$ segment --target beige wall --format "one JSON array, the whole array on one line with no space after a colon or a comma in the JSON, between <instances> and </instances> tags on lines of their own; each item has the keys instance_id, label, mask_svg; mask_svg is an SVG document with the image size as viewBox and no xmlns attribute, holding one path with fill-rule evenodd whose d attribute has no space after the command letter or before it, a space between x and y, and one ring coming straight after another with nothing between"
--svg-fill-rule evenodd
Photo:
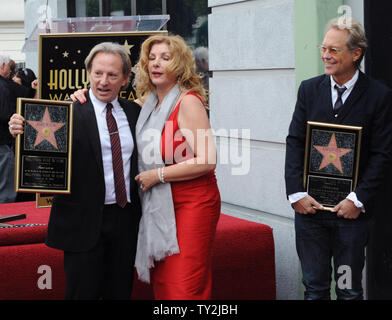
<instances>
[{"instance_id":1,"label":"beige wall","mask_svg":"<svg viewBox=\"0 0 392 320\"><path fill-rule=\"evenodd\" d=\"M5 8L2 10L0 10L0 51L4 52L10 55L11 58L17 62L22 62L25 60L25 56L22 52L22 48L24 44L25 39L24 20L24 0L0 0L0 8Z\"/></svg>"},{"instance_id":2,"label":"beige wall","mask_svg":"<svg viewBox=\"0 0 392 320\"><path fill-rule=\"evenodd\" d=\"M219 161L216 171L222 199L222 213L268 225L273 228L275 247L276 277L277 299L289 300L298 298L298 260L295 248L293 221L293 212L285 196L284 177L285 138L291 117L291 109L296 99L294 47L294 0L208 0L211 11L209 18L209 68L214 73L210 81L210 117L212 126L216 133ZM239 151L245 164L247 161L249 170L237 176L232 172L240 166L231 157L235 152L230 152L230 160L223 162L224 154L222 150L232 149ZM243 131L248 129L249 135L244 137Z\"/></svg>"}]
</instances>

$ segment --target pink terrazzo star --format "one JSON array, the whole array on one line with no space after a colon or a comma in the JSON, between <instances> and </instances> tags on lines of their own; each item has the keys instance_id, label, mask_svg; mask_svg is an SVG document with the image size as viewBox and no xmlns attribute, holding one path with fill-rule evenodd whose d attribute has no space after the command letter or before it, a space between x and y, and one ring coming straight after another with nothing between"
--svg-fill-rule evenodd
<instances>
[{"instance_id":1,"label":"pink terrazzo star","mask_svg":"<svg viewBox=\"0 0 392 320\"><path fill-rule=\"evenodd\" d=\"M46 108L44 114L44 115L41 121L34 121L30 120L26 121L37 131L37 136L35 141L34 146L35 147L43 141L46 140L54 147L58 149L55 136L54 133L66 124L64 123L52 122L49 113L48 108Z\"/></svg>"}]
</instances>

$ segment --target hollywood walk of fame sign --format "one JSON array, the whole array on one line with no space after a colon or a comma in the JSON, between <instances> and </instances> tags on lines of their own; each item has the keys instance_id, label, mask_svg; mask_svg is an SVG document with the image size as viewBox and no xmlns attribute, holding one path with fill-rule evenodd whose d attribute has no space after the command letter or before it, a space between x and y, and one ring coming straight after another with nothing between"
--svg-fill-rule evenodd
<instances>
[{"instance_id":1,"label":"hollywood walk of fame sign","mask_svg":"<svg viewBox=\"0 0 392 320\"><path fill-rule=\"evenodd\" d=\"M71 165L72 133L73 106L72 102L22 98L18 98L17 105L17 113L21 115L25 118L24 134L17 136L15 148L15 188L17 192L30 192L35 193L39 192L52 193L70 193Z\"/></svg>"},{"instance_id":2,"label":"hollywood walk of fame sign","mask_svg":"<svg viewBox=\"0 0 392 320\"><path fill-rule=\"evenodd\" d=\"M88 74L85 68L84 62L90 51L97 44L103 42L116 42L123 46L129 54L133 67L138 61L142 42L152 35L165 35L168 31L143 31L121 32L91 32L85 33L73 32L61 34L57 33L39 34L39 83L38 90L40 99L59 100L66 100L70 98L70 95L79 89L84 89L89 87L89 81ZM131 78L128 86L119 92L119 96L128 100L136 100L136 95L132 85L135 73L131 73Z\"/></svg>"},{"instance_id":3,"label":"hollywood walk of fame sign","mask_svg":"<svg viewBox=\"0 0 392 320\"><path fill-rule=\"evenodd\" d=\"M361 127L349 126L309 121L307 124L307 130L305 154L304 177L304 186L307 192L317 201L324 206L327 210L332 208L342 200L345 199L350 192L354 191L357 183L360 148L362 129Z\"/></svg>"}]
</instances>

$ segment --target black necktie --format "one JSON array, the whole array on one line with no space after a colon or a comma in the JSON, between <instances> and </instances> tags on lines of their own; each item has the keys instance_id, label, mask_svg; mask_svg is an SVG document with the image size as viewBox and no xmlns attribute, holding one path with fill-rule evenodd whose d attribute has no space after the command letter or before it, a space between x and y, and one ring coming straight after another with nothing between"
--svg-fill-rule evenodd
<instances>
[{"instance_id":1,"label":"black necktie","mask_svg":"<svg viewBox=\"0 0 392 320\"><path fill-rule=\"evenodd\" d=\"M345 87L340 88L336 85L333 87L337 90L338 96L338 97L335 103L334 108L334 112L337 113L338 113L339 109L343 106L342 98L342 94L344 93L347 88Z\"/></svg>"},{"instance_id":2,"label":"black necktie","mask_svg":"<svg viewBox=\"0 0 392 320\"><path fill-rule=\"evenodd\" d=\"M106 117L110 138L111 144L112 156L114 179L115 186L116 200L117 204L123 208L124 208L127 203L127 199L125 185L123 166L121 146L118 129L116 122L112 114L113 105L110 103L106 105L107 110Z\"/></svg>"}]
</instances>

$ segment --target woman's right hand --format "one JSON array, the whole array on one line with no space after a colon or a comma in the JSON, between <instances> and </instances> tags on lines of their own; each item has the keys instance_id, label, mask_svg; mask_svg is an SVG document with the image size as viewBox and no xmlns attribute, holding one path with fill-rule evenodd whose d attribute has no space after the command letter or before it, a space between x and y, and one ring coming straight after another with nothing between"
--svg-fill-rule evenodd
<instances>
[{"instance_id":1,"label":"woman's right hand","mask_svg":"<svg viewBox=\"0 0 392 320\"><path fill-rule=\"evenodd\" d=\"M86 102L87 101L86 98L85 93L89 90L85 89L80 89L74 92L74 93L70 95L70 99L71 98L73 102L78 102L78 101L82 104Z\"/></svg>"},{"instance_id":2,"label":"woman's right hand","mask_svg":"<svg viewBox=\"0 0 392 320\"><path fill-rule=\"evenodd\" d=\"M8 121L9 127L9 131L14 138L19 134L23 134L24 130L24 117L18 114L13 114L11 117L9 123Z\"/></svg>"}]
</instances>

